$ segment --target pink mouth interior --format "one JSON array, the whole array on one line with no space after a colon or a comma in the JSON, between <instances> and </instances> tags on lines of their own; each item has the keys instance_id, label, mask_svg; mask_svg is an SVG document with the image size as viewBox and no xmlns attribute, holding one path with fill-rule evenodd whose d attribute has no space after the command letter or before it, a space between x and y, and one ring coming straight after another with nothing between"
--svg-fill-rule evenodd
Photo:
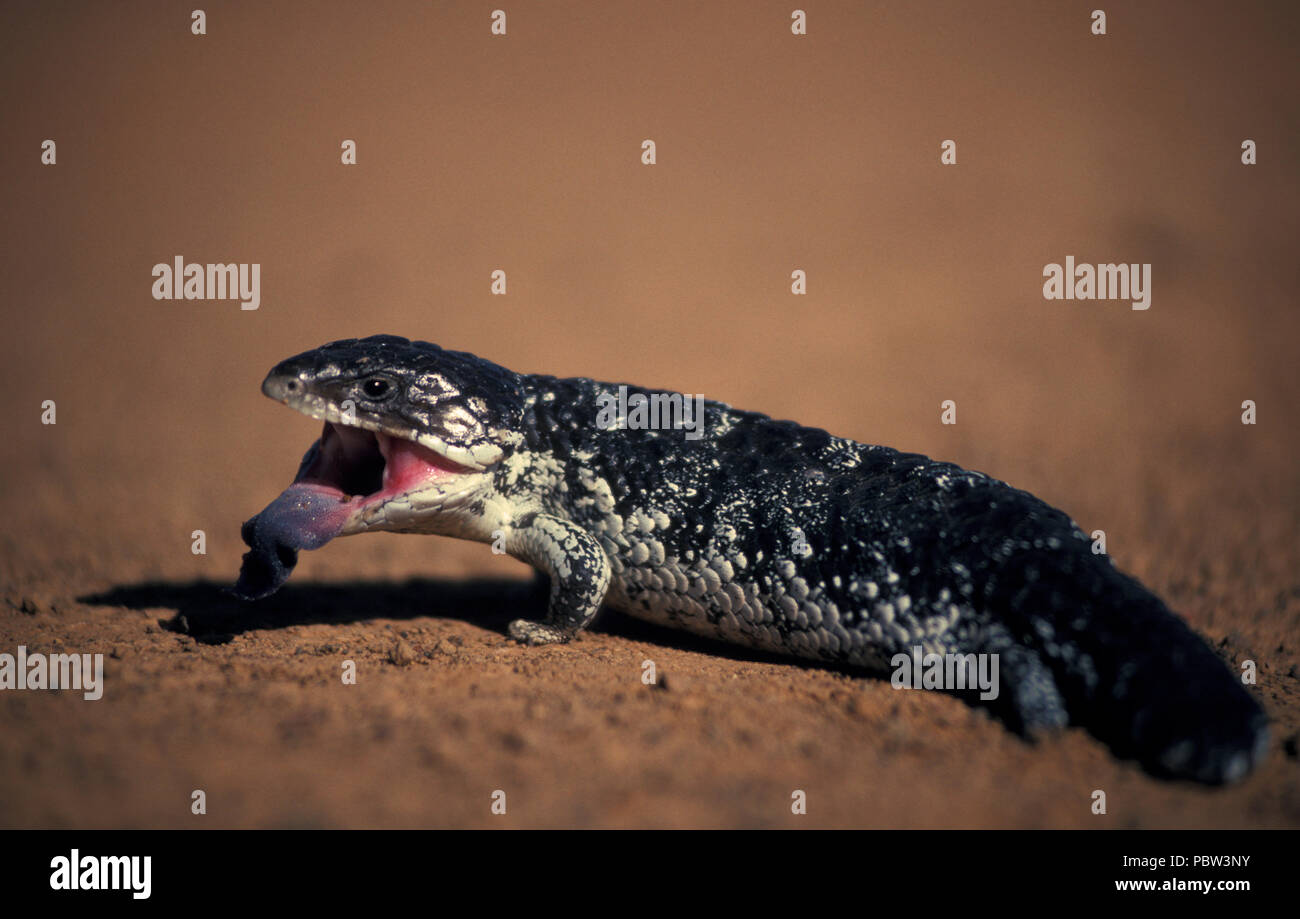
<instances>
[{"instance_id":1,"label":"pink mouth interior","mask_svg":"<svg viewBox=\"0 0 1300 919\"><path fill-rule=\"evenodd\" d=\"M253 600L273 593L286 580L296 563L298 550L319 548L339 534L355 512L368 506L380 504L396 496L471 471L412 441L326 422L312 461L301 471L294 483L257 515L243 524L242 537L251 549L245 554L237 594Z\"/></svg>"},{"instance_id":2,"label":"pink mouth interior","mask_svg":"<svg viewBox=\"0 0 1300 919\"><path fill-rule=\"evenodd\" d=\"M358 505L381 503L399 494L421 488L435 481L471 471L412 441L383 434L327 422L320 437L316 458L295 480L294 487L309 487L318 494L333 496L354 511Z\"/></svg>"}]
</instances>

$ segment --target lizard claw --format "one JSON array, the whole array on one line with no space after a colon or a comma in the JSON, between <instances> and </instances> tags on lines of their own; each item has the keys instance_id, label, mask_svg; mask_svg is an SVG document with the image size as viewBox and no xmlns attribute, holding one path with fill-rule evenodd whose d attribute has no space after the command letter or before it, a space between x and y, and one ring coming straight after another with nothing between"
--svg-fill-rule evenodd
<instances>
[{"instance_id":1,"label":"lizard claw","mask_svg":"<svg viewBox=\"0 0 1300 919\"><path fill-rule=\"evenodd\" d=\"M518 619L510 623L508 630L509 637L520 643L528 645L540 645L558 643L566 643L572 638L571 634L544 622Z\"/></svg>"}]
</instances>

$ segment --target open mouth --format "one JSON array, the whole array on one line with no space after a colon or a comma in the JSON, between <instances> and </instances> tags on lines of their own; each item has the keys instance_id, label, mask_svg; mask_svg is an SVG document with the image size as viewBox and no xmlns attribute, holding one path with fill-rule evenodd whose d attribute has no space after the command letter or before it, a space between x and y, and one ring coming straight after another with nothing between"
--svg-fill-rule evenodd
<instances>
[{"instance_id":1,"label":"open mouth","mask_svg":"<svg viewBox=\"0 0 1300 919\"><path fill-rule=\"evenodd\" d=\"M403 495L429 488L475 470L455 462L428 447L400 437L327 421L320 437L306 458L295 481L260 513L244 523L241 534L249 549L244 558L236 593L248 599L257 599L275 592L289 576L297 561L298 550L316 550L340 534L363 513L375 510Z\"/></svg>"},{"instance_id":2,"label":"open mouth","mask_svg":"<svg viewBox=\"0 0 1300 919\"><path fill-rule=\"evenodd\" d=\"M378 504L402 494L418 490L448 477L475 471L412 441L382 433L326 421L312 458L295 480L295 486L306 486L350 504Z\"/></svg>"}]
</instances>

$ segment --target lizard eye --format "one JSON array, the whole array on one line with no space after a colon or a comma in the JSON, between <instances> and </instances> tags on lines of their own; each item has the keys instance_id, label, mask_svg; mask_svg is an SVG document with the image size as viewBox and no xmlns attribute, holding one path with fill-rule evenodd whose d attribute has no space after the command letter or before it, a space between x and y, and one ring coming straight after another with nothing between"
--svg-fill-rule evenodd
<instances>
[{"instance_id":1,"label":"lizard eye","mask_svg":"<svg viewBox=\"0 0 1300 919\"><path fill-rule=\"evenodd\" d=\"M372 378L365 381L363 385L363 391L367 397L374 400L378 400L386 398L392 391L392 385L389 381L382 378Z\"/></svg>"}]
</instances>

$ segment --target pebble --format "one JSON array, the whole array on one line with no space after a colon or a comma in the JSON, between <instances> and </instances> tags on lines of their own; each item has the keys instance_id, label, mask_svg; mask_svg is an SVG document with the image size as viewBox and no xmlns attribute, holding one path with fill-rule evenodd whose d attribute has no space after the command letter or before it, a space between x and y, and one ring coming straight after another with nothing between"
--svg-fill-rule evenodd
<instances>
[{"instance_id":1,"label":"pebble","mask_svg":"<svg viewBox=\"0 0 1300 919\"><path fill-rule=\"evenodd\" d=\"M415 659L415 654L413 649L407 641L403 640L399 640L390 652L389 657L390 662L398 666L407 666L413 663Z\"/></svg>"}]
</instances>

